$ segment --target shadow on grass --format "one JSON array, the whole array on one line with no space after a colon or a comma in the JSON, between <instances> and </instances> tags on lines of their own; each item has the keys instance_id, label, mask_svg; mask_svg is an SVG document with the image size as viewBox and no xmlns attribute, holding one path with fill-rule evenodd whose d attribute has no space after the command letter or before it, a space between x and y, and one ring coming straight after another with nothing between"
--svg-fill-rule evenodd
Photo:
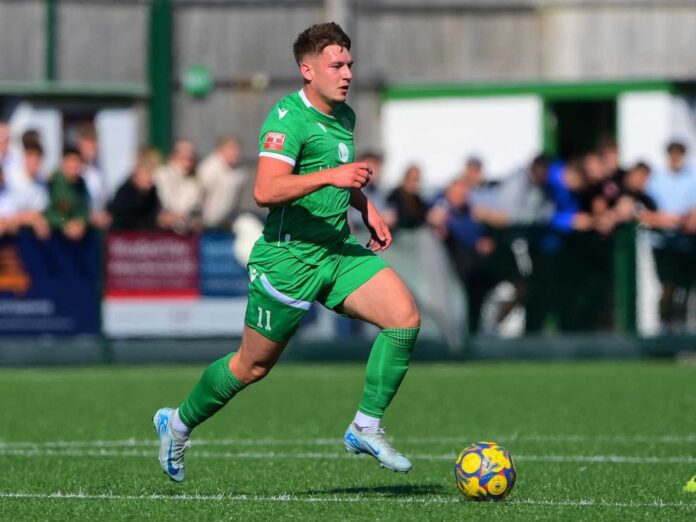
<instances>
[{"instance_id":1,"label":"shadow on grass","mask_svg":"<svg viewBox=\"0 0 696 522\"><path fill-rule=\"evenodd\" d=\"M362 487L361 486L342 488L312 489L303 493L309 495L334 494L371 494L396 497L440 494L445 493L445 487L438 485L426 485L408 484L406 485L394 485L376 486L370 487L366 486Z\"/></svg>"}]
</instances>

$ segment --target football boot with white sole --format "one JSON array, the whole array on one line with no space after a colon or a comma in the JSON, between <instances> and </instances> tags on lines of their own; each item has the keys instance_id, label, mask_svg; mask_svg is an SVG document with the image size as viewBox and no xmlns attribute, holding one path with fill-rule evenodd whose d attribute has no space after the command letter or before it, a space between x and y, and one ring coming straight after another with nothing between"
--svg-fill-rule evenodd
<instances>
[{"instance_id":1,"label":"football boot with white sole","mask_svg":"<svg viewBox=\"0 0 696 522\"><path fill-rule=\"evenodd\" d=\"M352 422L347 429L344 436L344 444L346 451L356 454L364 453L370 455L378 461L381 466L396 472L407 473L412 468L412 464L409 459L392 447L386 439L384 430L381 428L376 431L370 432L363 432Z\"/></svg>"},{"instance_id":2,"label":"football boot with white sole","mask_svg":"<svg viewBox=\"0 0 696 522\"><path fill-rule=\"evenodd\" d=\"M184 452L186 448L190 446L187 436L176 433L171 425L171 419L174 412L173 408L162 408L157 411L153 418L153 424L160 438L159 460L162 471L174 481L179 482L184 481Z\"/></svg>"}]
</instances>

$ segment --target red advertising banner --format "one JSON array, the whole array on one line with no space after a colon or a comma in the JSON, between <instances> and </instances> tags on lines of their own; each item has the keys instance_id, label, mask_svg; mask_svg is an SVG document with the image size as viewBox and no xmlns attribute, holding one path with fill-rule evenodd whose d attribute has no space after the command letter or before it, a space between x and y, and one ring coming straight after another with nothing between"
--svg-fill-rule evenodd
<instances>
[{"instance_id":1,"label":"red advertising banner","mask_svg":"<svg viewBox=\"0 0 696 522\"><path fill-rule=\"evenodd\" d=\"M105 296L110 297L195 297L199 295L199 237L194 235L185 236L164 232L125 232L121 233L110 233L107 238L105 261L106 278L105 283Z\"/></svg>"}]
</instances>

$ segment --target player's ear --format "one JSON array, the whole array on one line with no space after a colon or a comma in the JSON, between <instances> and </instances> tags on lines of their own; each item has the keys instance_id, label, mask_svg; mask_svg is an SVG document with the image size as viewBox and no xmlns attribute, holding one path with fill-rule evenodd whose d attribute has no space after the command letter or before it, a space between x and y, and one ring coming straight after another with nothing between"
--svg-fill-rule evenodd
<instances>
[{"instance_id":1,"label":"player's ear","mask_svg":"<svg viewBox=\"0 0 696 522\"><path fill-rule=\"evenodd\" d=\"M312 68L310 64L306 62L303 62L299 64L300 72L302 76L306 82L311 82L313 78L313 73Z\"/></svg>"}]
</instances>

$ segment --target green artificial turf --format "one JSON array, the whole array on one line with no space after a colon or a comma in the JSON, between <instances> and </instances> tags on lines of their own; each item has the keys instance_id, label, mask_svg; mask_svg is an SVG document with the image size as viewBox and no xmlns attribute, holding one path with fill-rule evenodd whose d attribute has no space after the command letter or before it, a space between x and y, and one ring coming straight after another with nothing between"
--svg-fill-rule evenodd
<instances>
[{"instance_id":1,"label":"green artificial turf","mask_svg":"<svg viewBox=\"0 0 696 522\"><path fill-rule=\"evenodd\" d=\"M372 458L344 453L340 439L356 408L362 385L363 365L279 365L266 380L245 390L216 417L196 430L186 457L186 482L172 483L160 472L151 418L157 407L177 405L197 379L203 367L0 369L0 519L5 520L347 520L696 520L696 495L682 492L683 485L696 471L696 366L662 362L502 363L414 364L383 421L395 446L413 459L414 469L406 476L380 469ZM518 481L508 498L499 504L465 501L453 485L453 463L457 452L471 442L492 439L508 448L516 460Z\"/></svg>"}]
</instances>

